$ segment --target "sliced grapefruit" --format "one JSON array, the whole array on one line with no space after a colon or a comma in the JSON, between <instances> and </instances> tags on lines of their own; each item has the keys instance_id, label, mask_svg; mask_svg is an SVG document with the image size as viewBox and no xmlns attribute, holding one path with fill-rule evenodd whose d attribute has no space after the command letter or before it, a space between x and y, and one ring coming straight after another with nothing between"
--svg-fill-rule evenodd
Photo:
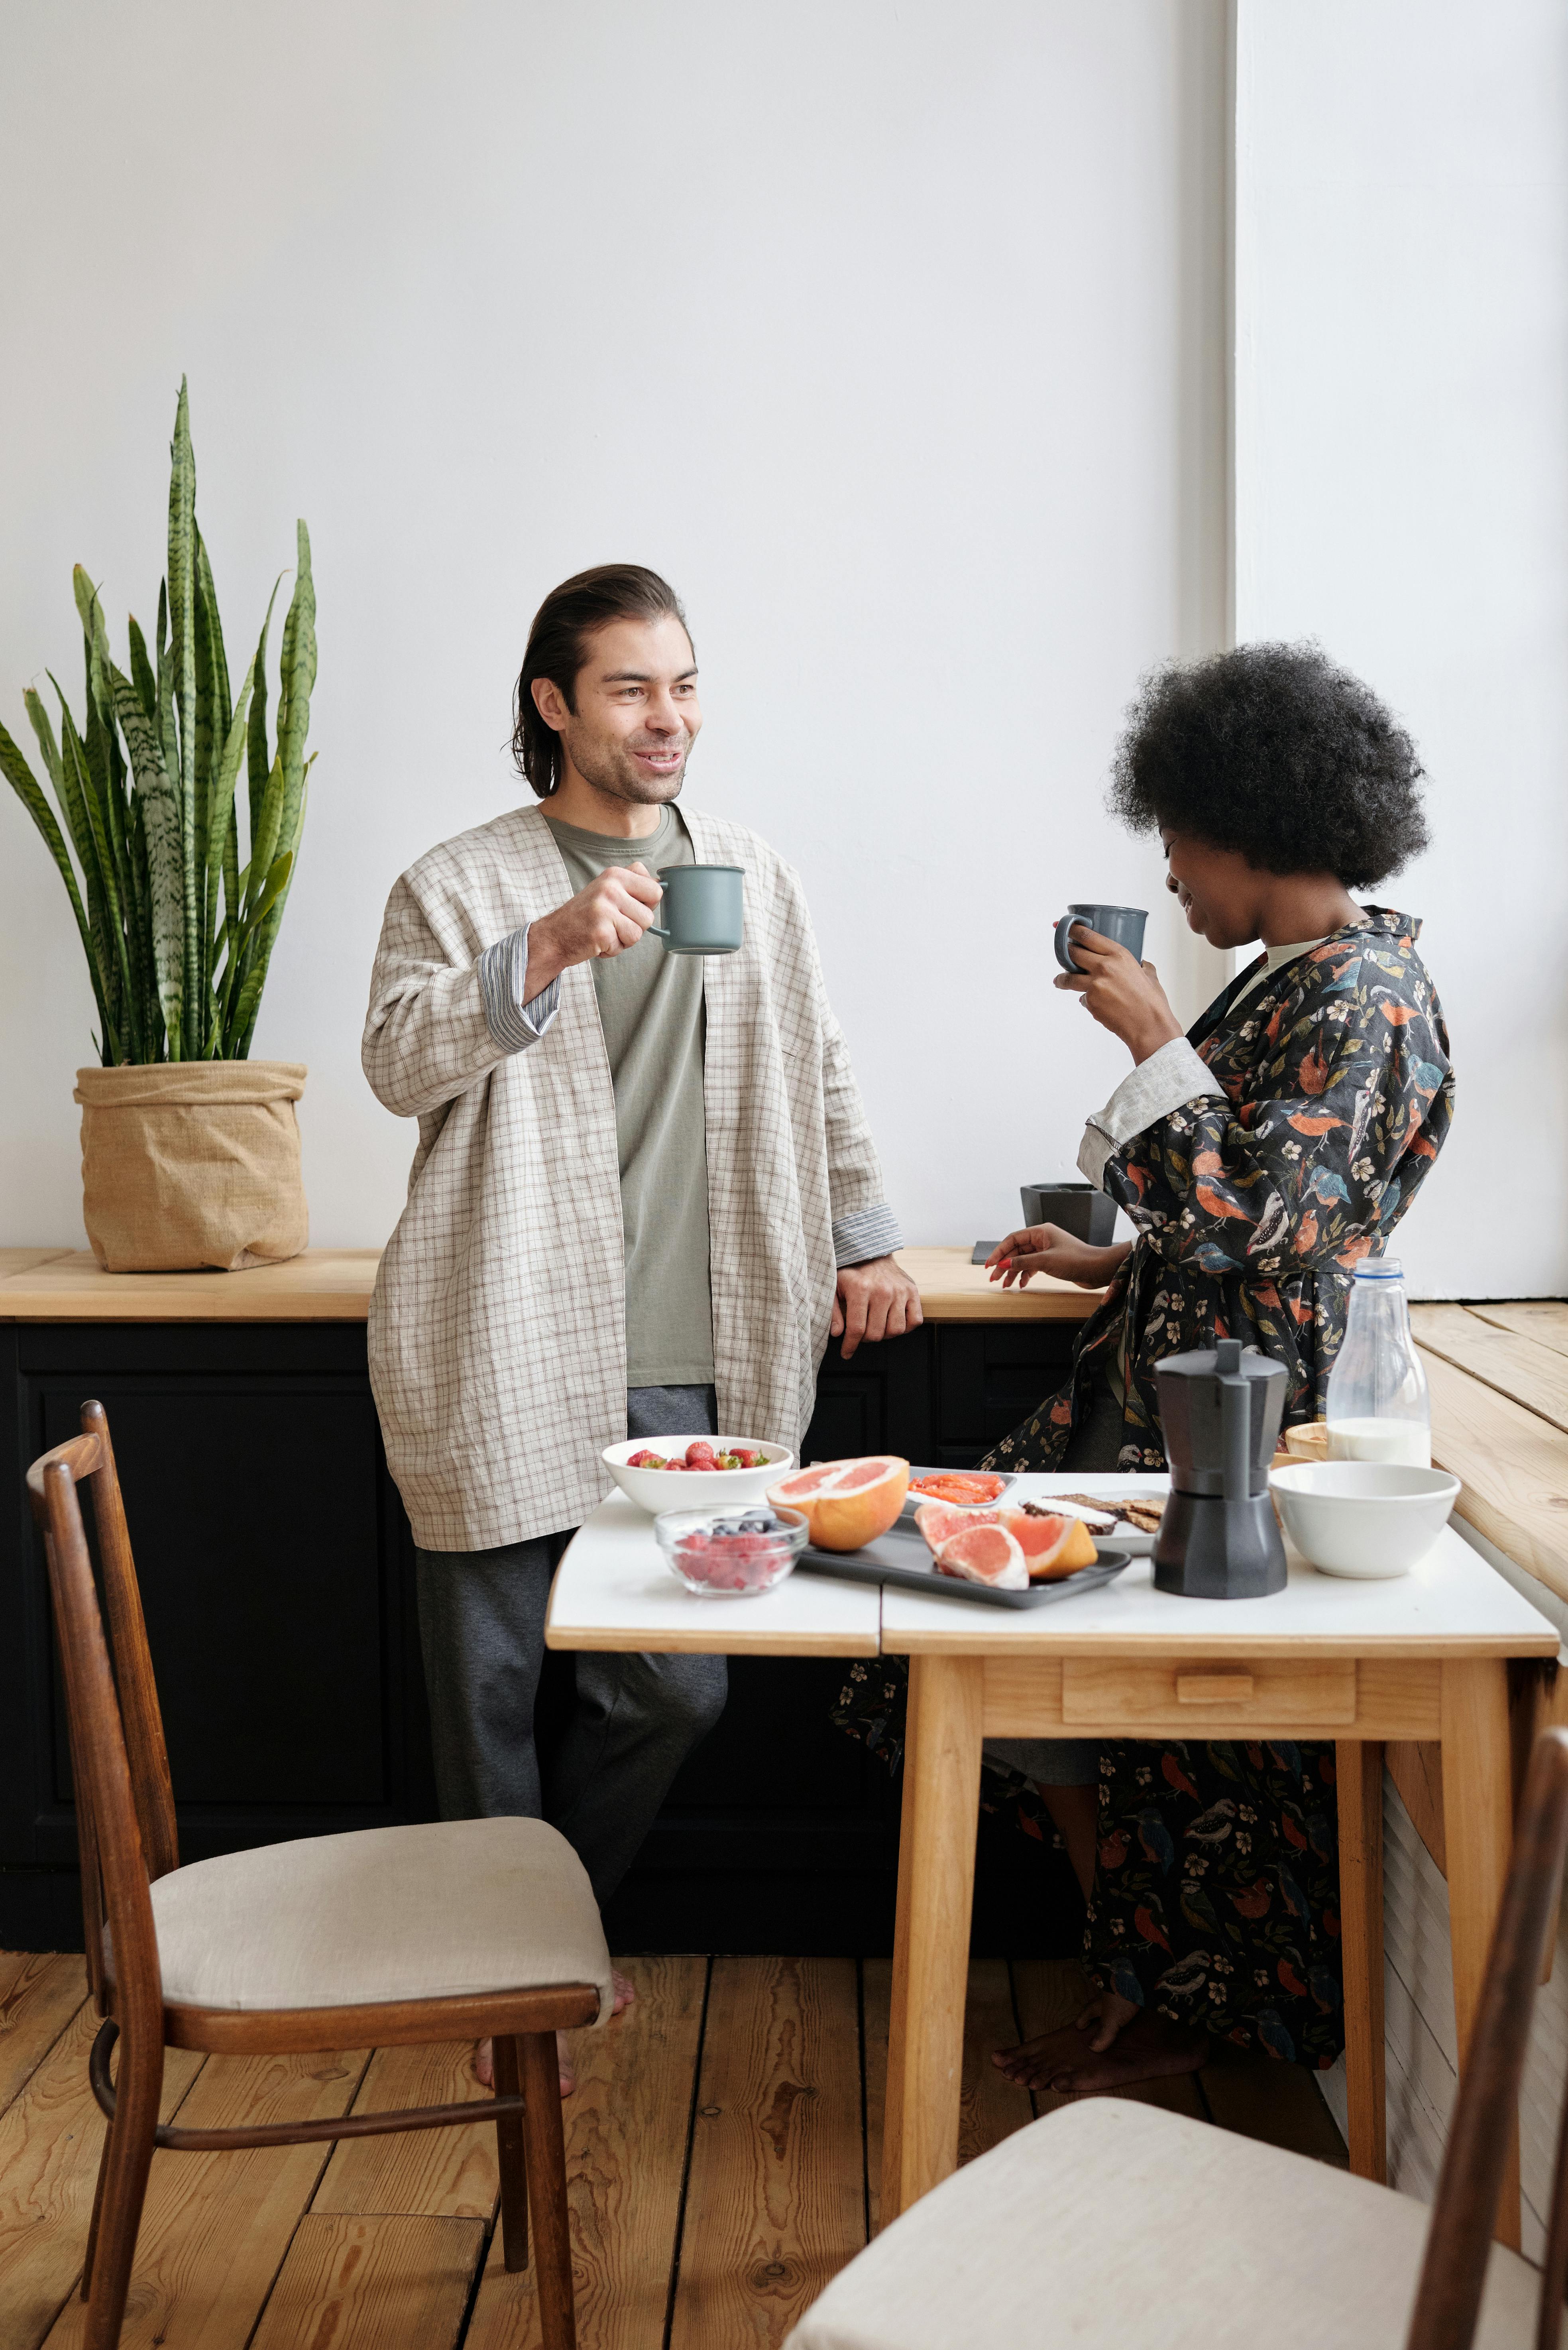
<instances>
[{"instance_id":1,"label":"sliced grapefruit","mask_svg":"<svg viewBox=\"0 0 1568 2350\"><path fill-rule=\"evenodd\" d=\"M1027 1589L1031 1579L1025 1556L1015 1536L1006 1526L997 1523L977 1523L971 1514L961 1531L949 1537L936 1556L939 1572L1002 1589Z\"/></svg>"},{"instance_id":2,"label":"sliced grapefruit","mask_svg":"<svg viewBox=\"0 0 1568 2350\"><path fill-rule=\"evenodd\" d=\"M1012 1533L1025 1558L1031 1581L1060 1580L1096 1562L1098 1555L1092 1534L1083 1520L1074 1516L1033 1512L1019 1508L997 1513L999 1522Z\"/></svg>"},{"instance_id":3,"label":"sliced grapefruit","mask_svg":"<svg viewBox=\"0 0 1568 2350\"><path fill-rule=\"evenodd\" d=\"M908 1488L909 1463L898 1456L871 1456L816 1465L793 1473L769 1490L767 1499L776 1508L797 1509L807 1517L812 1545L838 1552L856 1551L886 1532L899 1515Z\"/></svg>"},{"instance_id":4,"label":"sliced grapefruit","mask_svg":"<svg viewBox=\"0 0 1568 2350\"><path fill-rule=\"evenodd\" d=\"M934 1555L939 1553L943 1544L972 1523L1000 1523L1000 1514L995 1511L983 1512L940 1502L932 1502L917 1508L914 1522Z\"/></svg>"}]
</instances>

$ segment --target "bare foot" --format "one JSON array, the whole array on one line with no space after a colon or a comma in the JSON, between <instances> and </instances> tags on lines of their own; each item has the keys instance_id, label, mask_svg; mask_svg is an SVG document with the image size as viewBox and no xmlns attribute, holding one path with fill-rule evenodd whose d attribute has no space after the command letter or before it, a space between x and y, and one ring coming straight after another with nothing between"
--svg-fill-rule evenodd
<instances>
[{"instance_id":1,"label":"bare foot","mask_svg":"<svg viewBox=\"0 0 1568 2350\"><path fill-rule=\"evenodd\" d=\"M576 2088L575 2071L566 2033L557 2033L557 2043L561 2095L565 2098L572 2094ZM619 2014L636 2002L636 1988L630 1980L618 1970L611 1968L614 1993L612 2017ZM493 2089L493 2042L486 2037L476 2043L474 2060L476 2076L483 2086Z\"/></svg>"},{"instance_id":2,"label":"bare foot","mask_svg":"<svg viewBox=\"0 0 1568 2350\"><path fill-rule=\"evenodd\" d=\"M575 2071L566 2035L563 2031L556 2033L560 2094L563 2099L570 2095L576 2088ZM474 2072L482 2086L493 2090L494 2086L493 2041L486 2038L476 2042L474 2054Z\"/></svg>"},{"instance_id":3,"label":"bare foot","mask_svg":"<svg viewBox=\"0 0 1568 2350\"><path fill-rule=\"evenodd\" d=\"M1075 2022L992 2055L997 2067L1020 2086L1074 2098L1104 2093L1141 2081L1199 2070L1208 2057L1208 2035L1150 2014L1115 1993L1104 1993L1092 2000Z\"/></svg>"}]
</instances>

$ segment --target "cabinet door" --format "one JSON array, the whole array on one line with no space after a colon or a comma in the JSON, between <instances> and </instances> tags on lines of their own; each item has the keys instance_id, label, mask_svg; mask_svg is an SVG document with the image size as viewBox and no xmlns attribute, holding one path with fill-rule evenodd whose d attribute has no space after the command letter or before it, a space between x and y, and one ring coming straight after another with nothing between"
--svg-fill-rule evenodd
<instances>
[{"instance_id":1,"label":"cabinet door","mask_svg":"<svg viewBox=\"0 0 1568 2350\"><path fill-rule=\"evenodd\" d=\"M166 1731L184 1857L428 1814L430 1785L406 1521L385 1471L360 1330L152 1327L28 1332L17 1374L24 1457L75 1434L84 1398L102 1400L112 1429ZM8 1789L4 1858L14 1864L69 1864L76 1855L67 1741L40 1542L25 1526L16 1584L24 1656L21 1708L5 1731Z\"/></svg>"},{"instance_id":2,"label":"cabinet door","mask_svg":"<svg viewBox=\"0 0 1568 2350\"><path fill-rule=\"evenodd\" d=\"M934 1433L932 1405L933 1333L929 1325L893 1340L862 1345L846 1364L842 1357L839 1340L831 1340L819 1373L815 1410L801 1444L801 1462L846 1459L884 1451L900 1454L916 1463L929 1460Z\"/></svg>"},{"instance_id":3,"label":"cabinet door","mask_svg":"<svg viewBox=\"0 0 1568 2350\"><path fill-rule=\"evenodd\" d=\"M943 1466L971 1466L1002 1438L1028 1419L1063 1387L1069 1374L1078 1324L1043 1321L1005 1325L943 1325L937 1331L937 1443Z\"/></svg>"}]
</instances>

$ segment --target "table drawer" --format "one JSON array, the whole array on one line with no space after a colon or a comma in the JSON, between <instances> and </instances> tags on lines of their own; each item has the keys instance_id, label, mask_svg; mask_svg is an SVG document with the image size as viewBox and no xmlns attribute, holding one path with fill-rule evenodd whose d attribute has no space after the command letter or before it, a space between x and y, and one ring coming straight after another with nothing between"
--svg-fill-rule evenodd
<instances>
[{"instance_id":1,"label":"table drawer","mask_svg":"<svg viewBox=\"0 0 1568 2350\"><path fill-rule=\"evenodd\" d=\"M1218 1735L1230 1736L1251 1726L1279 1731L1294 1726L1353 1725L1357 1716L1356 1665L1355 1659L1125 1659L1094 1658L1063 1660L1061 1708L1064 1726L1096 1727L1108 1733L1113 1726L1135 1735L1139 1728L1186 1729L1202 1738L1206 1721L1215 1724Z\"/></svg>"}]
</instances>

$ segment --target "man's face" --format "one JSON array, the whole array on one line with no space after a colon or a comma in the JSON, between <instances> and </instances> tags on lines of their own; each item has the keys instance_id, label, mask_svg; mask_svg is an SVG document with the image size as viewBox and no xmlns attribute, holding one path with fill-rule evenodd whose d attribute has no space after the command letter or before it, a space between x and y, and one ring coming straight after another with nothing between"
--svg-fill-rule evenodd
<instances>
[{"instance_id":1,"label":"man's face","mask_svg":"<svg viewBox=\"0 0 1568 2350\"><path fill-rule=\"evenodd\" d=\"M672 801L681 789L687 758L701 724L694 655L681 622L667 614L656 620L621 619L607 624L587 639L585 660L575 681L575 712L554 682L538 679L532 689L542 717L558 732L566 757L586 781L615 797L642 805Z\"/></svg>"}]
</instances>

